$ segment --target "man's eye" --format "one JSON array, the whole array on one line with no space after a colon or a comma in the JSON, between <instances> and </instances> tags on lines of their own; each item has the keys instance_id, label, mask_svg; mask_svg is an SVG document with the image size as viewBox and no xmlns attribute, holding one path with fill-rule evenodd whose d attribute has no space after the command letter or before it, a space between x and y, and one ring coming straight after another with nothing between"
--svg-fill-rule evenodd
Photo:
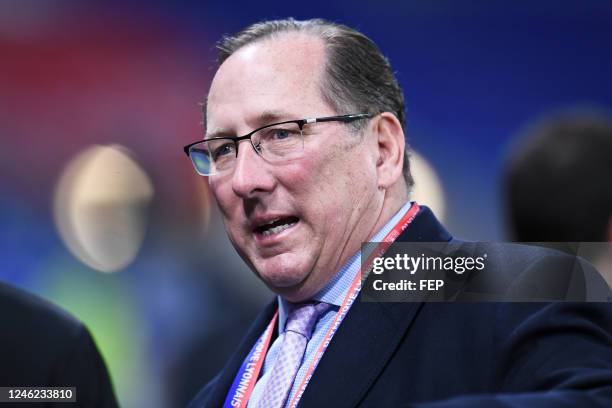
<instances>
[{"instance_id":1,"label":"man's eye","mask_svg":"<svg viewBox=\"0 0 612 408\"><path fill-rule=\"evenodd\" d=\"M220 159L224 156L226 156L234 153L234 144L232 143L227 143L215 148L212 153L212 156L214 160Z\"/></svg>"},{"instance_id":2,"label":"man's eye","mask_svg":"<svg viewBox=\"0 0 612 408\"><path fill-rule=\"evenodd\" d=\"M300 132L292 129L278 128L268 130L262 135L264 140L269 141L277 141L290 139L295 136Z\"/></svg>"},{"instance_id":3,"label":"man's eye","mask_svg":"<svg viewBox=\"0 0 612 408\"><path fill-rule=\"evenodd\" d=\"M275 129L273 133L274 137L274 139L280 140L288 138L292 136L291 132L285 129Z\"/></svg>"}]
</instances>

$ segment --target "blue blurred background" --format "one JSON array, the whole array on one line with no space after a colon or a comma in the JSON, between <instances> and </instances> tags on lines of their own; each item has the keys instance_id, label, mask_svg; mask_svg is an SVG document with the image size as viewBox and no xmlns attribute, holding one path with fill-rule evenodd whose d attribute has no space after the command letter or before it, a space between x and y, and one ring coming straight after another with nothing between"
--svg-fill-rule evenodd
<instances>
[{"instance_id":1,"label":"blue blurred background","mask_svg":"<svg viewBox=\"0 0 612 408\"><path fill-rule=\"evenodd\" d=\"M505 236L499 185L504 159L516 135L525 125L549 111L579 104L612 109L612 5L611 1L400 1L219 2L12 0L0 2L0 279L50 299L78 316L91 330L109 366L121 405L129 407L181 407L222 365L261 304L272 297L246 268L228 243L203 177L196 176L181 147L203 136L200 101L204 100L214 69L214 44L220 37L261 19L322 17L355 27L374 39L393 65L406 96L409 143L433 168L439 179L447 227L458 237L477 240L503 240Z\"/></svg>"}]
</instances>

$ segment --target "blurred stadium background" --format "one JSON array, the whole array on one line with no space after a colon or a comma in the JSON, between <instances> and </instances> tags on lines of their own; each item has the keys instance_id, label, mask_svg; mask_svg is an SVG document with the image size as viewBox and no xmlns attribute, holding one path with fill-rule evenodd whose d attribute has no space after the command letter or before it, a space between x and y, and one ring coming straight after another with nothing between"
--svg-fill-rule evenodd
<instances>
[{"instance_id":1,"label":"blurred stadium background","mask_svg":"<svg viewBox=\"0 0 612 408\"><path fill-rule=\"evenodd\" d=\"M261 2L2 0L0 8L0 279L48 298L71 311L89 326L108 364L122 407L171 407L184 405L194 392L220 368L260 305L272 297L246 269L229 244L208 193L205 179L196 175L181 148L202 135L200 106L214 71L214 42L220 38L258 20L291 16L298 18L324 17L360 29L376 41L393 64L406 95L409 142L418 154L417 187L421 202L434 204L455 236L477 240L503 240L505 236L498 191L503 160L515 134L528 122L551 110L575 104L612 108L612 1L443 1L429 2L357 1Z\"/></svg>"}]
</instances>

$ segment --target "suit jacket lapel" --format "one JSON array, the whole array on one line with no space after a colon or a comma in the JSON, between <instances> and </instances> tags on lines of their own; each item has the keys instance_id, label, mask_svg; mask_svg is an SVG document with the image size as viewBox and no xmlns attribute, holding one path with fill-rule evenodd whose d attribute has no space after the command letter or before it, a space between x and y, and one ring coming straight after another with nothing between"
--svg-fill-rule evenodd
<instances>
[{"instance_id":1,"label":"suit jacket lapel","mask_svg":"<svg viewBox=\"0 0 612 408\"><path fill-rule=\"evenodd\" d=\"M352 407L357 405L386 365L420 309L422 302L400 303L370 303L362 302L358 299L352 306L323 356L299 404L304 407L317 406L323 400L326 406L343 407ZM398 238L398 242L429 242L448 241L453 238L441 225L427 207L422 206L412 223Z\"/></svg>"},{"instance_id":2,"label":"suit jacket lapel","mask_svg":"<svg viewBox=\"0 0 612 408\"><path fill-rule=\"evenodd\" d=\"M244 338L238 349L233 355L222 371L213 389L209 400L207 406L214 407L219 407L223 405L230 387L234 380L242 363L253 346L271 320L278 305L276 297L274 301L270 302L262 312L257 317ZM273 340L278 332L275 327Z\"/></svg>"}]
</instances>

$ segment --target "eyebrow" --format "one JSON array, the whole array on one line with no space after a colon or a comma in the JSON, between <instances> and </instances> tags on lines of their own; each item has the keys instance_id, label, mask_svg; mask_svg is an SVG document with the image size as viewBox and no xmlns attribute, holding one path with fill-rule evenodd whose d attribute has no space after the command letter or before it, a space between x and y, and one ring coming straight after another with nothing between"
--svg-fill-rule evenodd
<instances>
[{"instance_id":1,"label":"eyebrow","mask_svg":"<svg viewBox=\"0 0 612 408\"><path fill-rule=\"evenodd\" d=\"M297 119L294 115L287 112L282 111L278 110L268 110L270 111L265 111L261 114L255 119L254 124L258 124L257 127L264 126L271 123L280 122L286 120L290 120Z\"/></svg>"},{"instance_id":2,"label":"eyebrow","mask_svg":"<svg viewBox=\"0 0 612 408\"><path fill-rule=\"evenodd\" d=\"M205 134L203 141L204 140L212 139L214 138L227 137L229 138L236 137L235 133L225 128L218 128L213 131L213 132Z\"/></svg>"},{"instance_id":3,"label":"eyebrow","mask_svg":"<svg viewBox=\"0 0 612 408\"><path fill-rule=\"evenodd\" d=\"M287 120L297 120L294 114L278 110L269 110L263 112L253 120L246 122L252 124L252 131L258 128L266 126L270 124ZM237 137L236 133L226 128L222 128L220 127L205 135L204 140L220 137L225 137L230 138Z\"/></svg>"}]
</instances>

